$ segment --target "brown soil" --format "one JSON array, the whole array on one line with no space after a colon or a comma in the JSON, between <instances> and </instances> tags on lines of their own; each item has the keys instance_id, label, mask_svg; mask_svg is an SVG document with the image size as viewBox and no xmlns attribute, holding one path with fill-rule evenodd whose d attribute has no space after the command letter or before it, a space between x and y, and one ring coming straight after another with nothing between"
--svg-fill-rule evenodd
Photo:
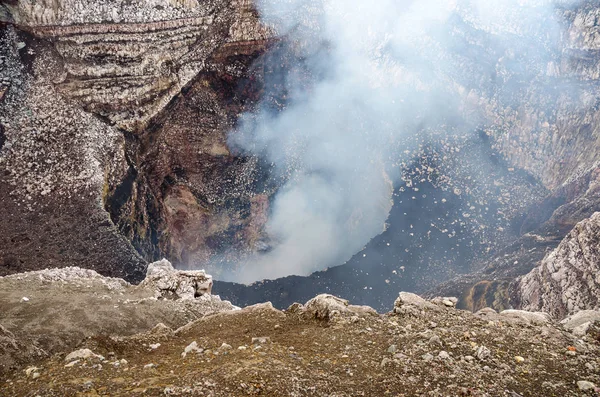
<instances>
[{"instance_id":1,"label":"brown soil","mask_svg":"<svg viewBox=\"0 0 600 397\"><path fill-rule=\"evenodd\" d=\"M377 315L359 312L337 316L330 320L318 320L301 309L280 312L267 305L225 312L206 317L181 328L175 332L160 330L125 338L93 337L84 344L106 360L83 360L67 368L64 353L35 364L37 368L28 375L22 370L12 372L0 385L1 396L147 396L171 395L222 396L262 395L269 396L419 396L565 396L594 395L594 391L580 391L576 382L584 379L599 384L600 354L597 341L580 341L554 324L535 324L493 313L477 314L444 307L406 310L399 314ZM204 351L200 353L189 352L184 359L181 352L194 340ZM263 343L251 340L258 337L271 338ZM124 358L128 363L113 364ZM489 348L489 356L482 352Z\"/></svg>"}]
</instances>

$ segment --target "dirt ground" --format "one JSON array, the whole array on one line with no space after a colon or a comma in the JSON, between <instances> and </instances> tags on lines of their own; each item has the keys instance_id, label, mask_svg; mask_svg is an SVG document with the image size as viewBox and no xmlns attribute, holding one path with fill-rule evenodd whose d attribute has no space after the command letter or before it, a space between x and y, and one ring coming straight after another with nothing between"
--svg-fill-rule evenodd
<instances>
[{"instance_id":1,"label":"dirt ground","mask_svg":"<svg viewBox=\"0 0 600 397\"><path fill-rule=\"evenodd\" d=\"M32 361L51 356L52 354L74 348L91 336L100 335L125 336L147 331L159 323L176 328L216 311L234 309L231 304L214 296L206 295L200 299L188 300L156 299L153 289L130 285L121 279L103 277L93 271L75 268L45 270L0 277L0 376L6 371L20 367Z\"/></svg>"},{"instance_id":2,"label":"dirt ground","mask_svg":"<svg viewBox=\"0 0 600 397\"><path fill-rule=\"evenodd\" d=\"M79 360L65 359L66 352L56 354L29 367L10 372L0 383L0 396L234 396L254 395L275 396L552 396L597 396L595 386L581 381L599 384L600 354L598 341L588 335L580 340L553 322L539 322L489 311L477 314L441 306L405 306L396 313L377 314L370 310L348 309L341 313L322 314L299 304L283 312L264 304L253 307L206 316L174 331L162 325L147 333L126 337L96 336L88 339L81 345L102 356Z\"/></svg>"}]
</instances>

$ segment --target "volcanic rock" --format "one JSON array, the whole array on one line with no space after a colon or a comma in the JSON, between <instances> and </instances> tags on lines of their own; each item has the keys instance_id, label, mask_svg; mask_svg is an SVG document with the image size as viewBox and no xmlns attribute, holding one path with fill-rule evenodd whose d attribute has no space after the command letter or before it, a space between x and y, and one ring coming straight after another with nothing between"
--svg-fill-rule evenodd
<instances>
[{"instance_id":1,"label":"volcanic rock","mask_svg":"<svg viewBox=\"0 0 600 397\"><path fill-rule=\"evenodd\" d=\"M556 249L549 253L533 271L520 279L517 283L517 287L520 293L522 307L527 310L537 310L546 312L557 318L563 318L581 310L598 309L600 296L600 280L598 276L600 269L600 213L595 213L592 217L578 223L559 245Z\"/></svg>"},{"instance_id":2,"label":"volcanic rock","mask_svg":"<svg viewBox=\"0 0 600 397\"><path fill-rule=\"evenodd\" d=\"M212 277L203 271L176 271L168 260L164 259L148 265L146 277L140 285L140 288L154 290L155 297L159 297L171 299L193 299L206 294L210 295L212 287Z\"/></svg>"}]
</instances>

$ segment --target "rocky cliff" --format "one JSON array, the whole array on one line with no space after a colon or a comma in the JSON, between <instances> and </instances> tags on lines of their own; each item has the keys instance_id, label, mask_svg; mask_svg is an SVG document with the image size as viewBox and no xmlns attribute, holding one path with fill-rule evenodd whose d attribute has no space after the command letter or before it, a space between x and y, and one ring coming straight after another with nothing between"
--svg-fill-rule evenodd
<instances>
[{"instance_id":1,"label":"rocky cliff","mask_svg":"<svg viewBox=\"0 0 600 397\"><path fill-rule=\"evenodd\" d=\"M3 3L3 40L1 114L2 200L8 221L3 222L2 273L37 268L33 245L48 262L86 266L108 274L140 281L147 261L165 254L184 265L203 262L235 239L241 247L252 247L258 238L266 209L264 199L255 195L251 187L257 164L230 155L225 136L244 101L235 90L252 60L263 51L271 34L259 22L250 2L150 2L20 1ZM115 250L123 268L96 261L96 252Z\"/></svg>"},{"instance_id":2,"label":"rocky cliff","mask_svg":"<svg viewBox=\"0 0 600 397\"><path fill-rule=\"evenodd\" d=\"M559 319L585 309L593 309L599 307L600 290L600 279L598 279L600 261L598 257L600 246L600 213L596 213L590 218L582 221L574 227L556 249L549 253L534 270L517 281L517 294L520 298L520 306L528 310L537 310L547 312Z\"/></svg>"},{"instance_id":3,"label":"rocky cliff","mask_svg":"<svg viewBox=\"0 0 600 397\"><path fill-rule=\"evenodd\" d=\"M280 183L269 178L269 165L230 150L226 137L242 112L253 109L261 98L279 110L287 99L280 86L266 87L264 77L292 67L288 49L297 45L262 25L251 1L205 2L187 1L91 1L78 0L10 1L0 4L2 27L0 70L0 195L4 220L0 225L0 273L7 274L49 266L80 266L136 282L143 279L147 264L166 255L179 267L211 266L217 272L232 270L240 253L268 250L270 242L265 230L271 197ZM416 291L461 273L469 273L440 286L434 293L461 297L458 305L475 310L491 305L499 309L519 306L526 289L512 288L514 279L530 272L576 225L600 209L598 190L598 3L590 1L557 10L563 25L559 51L552 52L545 72L506 98L493 85L530 77L506 75L506 57L485 47L490 35L459 19L451 27L457 48L470 48L468 54L442 53L462 72L449 84L464 103L464 116L474 126L473 134L447 134L446 124L431 138L405 142L413 160L402 163L403 179L395 195L397 224L371 245L371 253L398 241L401 260L416 266L408 286ZM297 281L329 291L340 271L359 281L339 287L354 289L371 270L361 267L366 250L351 260L351 266ZM381 256L389 265L378 276L379 302L396 289L398 255ZM287 283L253 286L264 293L290 296ZM412 258L432 241L445 249L443 256ZM496 76L483 75L477 64L483 60L495 66ZM434 201L416 209L405 203L428 195ZM422 211L432 216L419 215L406 224L407 213ZM567 315L556 299L556 307L543 310ZM417 232L415 241L397 236ZM438 222L436 211L442 211L448 219ZM417 222L428 227L411 231ZM368 288L360 300L373 294Z\"/></svg>"}]
</instances>

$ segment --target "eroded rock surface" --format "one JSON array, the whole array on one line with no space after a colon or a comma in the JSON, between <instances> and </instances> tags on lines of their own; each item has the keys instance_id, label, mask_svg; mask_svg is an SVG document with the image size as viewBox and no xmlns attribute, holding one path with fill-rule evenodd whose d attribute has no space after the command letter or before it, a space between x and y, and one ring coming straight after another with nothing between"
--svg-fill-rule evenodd
<instances>
[{"instance_id":1,"label":"eroded rock surface","mask_svg":"<svg viewBox=\"0 0 600 397\"><path fill-rule=\"evenodd\" d=\"M203 271L179 271L175 270L170 262L164 259L150 264L148 266L146 277L140 285L140 288L154 290L154 296L170 299L193 299L205 295L210 295L212 287L212 277Z\"/></svg>"},{"instance_id":2,"label":"eroded rock surface","mask_svg":"<svg viewBox=\"0 0 600 397\"><path fill-rule=\"evenodd\" d=\"M543 259L539 266L518 281L521 300L521 306L527 310L540 310L549 313L559 319L585 309L598 309L600 296L600 281L599 277L600 269L600 213L595 213L592 217L579 223L575 227L553 251Z\"/></svg>"},{"instance_id":3,"label":"eroded rock surface","mask_svg":"<svg viewBox=\"0 0 600 397\"><path fill-rule=\"evenodd\" d=\"M266 214L265 197L254 195L255 164L230 156L225 135L240 110L242 99L232 100L237 83L254 58L263 51L272 32L260 25L251 1L212 2L178 1L95 2L72 0L39 2L13 1L2 3L0 17L11 24L1 26L2 46L0 65L0 197L5 206L0 249L1 274L38 269L35 259L53 266L81 266L137 282L144 278L146 264L167 255L179 264L196 267L236 239L241 249L252 249L260 237ZM100 263L100 251L116 253ZM31 246L38 247L39 253L32 253Z\"/></svg>"}]
</instances>

